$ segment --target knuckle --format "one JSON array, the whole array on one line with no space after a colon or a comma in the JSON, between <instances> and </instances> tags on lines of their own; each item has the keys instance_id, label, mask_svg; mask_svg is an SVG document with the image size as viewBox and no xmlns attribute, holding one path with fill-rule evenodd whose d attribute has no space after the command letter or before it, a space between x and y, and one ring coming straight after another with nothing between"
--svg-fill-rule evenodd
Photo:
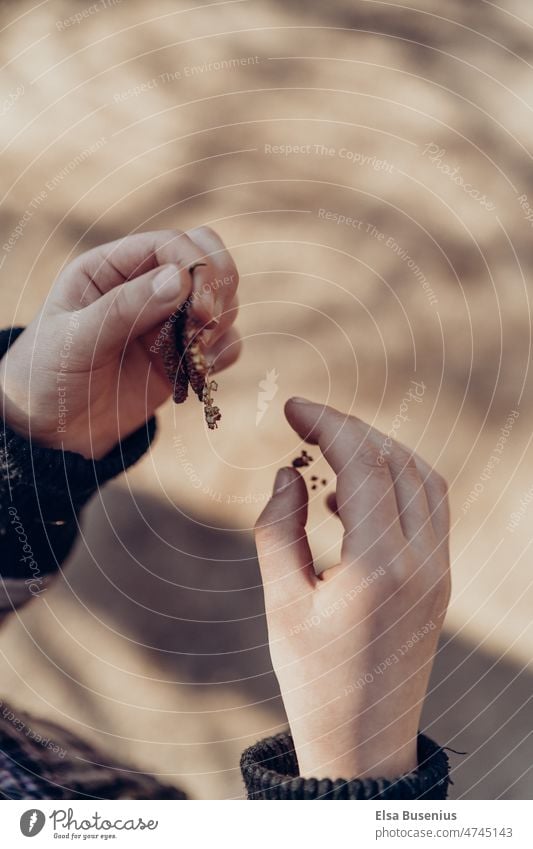
<instances>
[{"instance_id":1,"label":"knuckle","mask_svg":"<svg viewBox=\"0 0 533 849\"><path fill-rule=\"evenodd\" d=\"M220 261L221 252L224 250L224 246L218 234L210 227L206 225L188 230L186 235L196 249L208 255L211 262L214 264Z\"/></svg>"},{"instance_id":2,"label":"knuckle","mask_svg":"<svg viewBox=\"0 0 533 849\"><path fill-rule=\"evenodd\" d=\"M191 251L191 246L195 247L185 232L178 229L168 229L158 232L157 240L159 256L166 261L177 262L180 266L184 264L184 260L183 256L189 255Z\"/></svg>"},{"instance_id":3,"label":"knuckle","mask_svg":"<svg viewBox=\"0 0 533 849\"><path fill-rule=\"evenodd\" d=\"M214 229L207 225L202 225L189 231L191 238L197 237L202 238L215 239L220 241L220 238Z\"/></svg>"},{"instance_id":4,"label":"knuckle","mask_svg":"<svg viewBox=\"0 0 533 849\"><path fill-rule=\"evenodd\" d=\"M113 300L107 315L108 320L111 320L112 324L121 327L126 327L131 323L129 319L128 295L124 287L116 296Z\"/></svg>"},{"instance_id":5,"label":"knuckle","mask_svg":"<svg viewBox=\"0 0 533 849\"><path fill-rule=\"evenodd\" d=\"M388 582L395 591L404 591L408 581L413 579L413 571L412 564L407 557L399 555L392 560L387 570ZM418 574L418 580L420 579Z\"/></svg>"},{"instance_id":6,"label":"knuckle","mask_svg":"<svg viewBox=\"0 0 533 849\"><path fill-rule=\"evenodd\" d=\"M404 446L394 440L392 440L391 451L392 458L396 465L400 466L403 473L414 474L418 475L418 468L415 455Z\"/></svg>"},{"instance_id":7,"label":"knuckle","mask_svg":"<svg viewBox=\"0 0 533 849\"><path fill-rule=\"evenodd\" d=\"M177 229L169 229L161 231L161 238L163 242L167 244L177 240L184 239L182 238L187 236L184 232L176 228Z\"/></svg>"},{"instance_id":8,"label":"knuckle","mask_svg":"<svg viewBox=\"0 0 533 849\"><path fill-rule=\"evenodd\" d=\"M413 452L407 449L402 446L398 446L397 455L398 459L405 468L409 470L418 472L418 467L416 462L416 458Z\"/></svg>"},{"instance_id":9,"label":"knuckle","mask_svg":"<svg viewBox=\"0 0 533 849\"><path fill-rule=\"evenodd\" d=\"M382 471L384 468L384 464L378 448L369 440L367 440L358 447L355 452L355 458L361 465L370 470L375 471Z\"/></svg>"}]
</instances>

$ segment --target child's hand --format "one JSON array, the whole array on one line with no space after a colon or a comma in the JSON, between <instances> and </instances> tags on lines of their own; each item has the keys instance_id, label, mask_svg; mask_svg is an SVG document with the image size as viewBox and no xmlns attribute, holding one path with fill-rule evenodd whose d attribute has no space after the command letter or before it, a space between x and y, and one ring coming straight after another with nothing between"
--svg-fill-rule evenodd
<instances>
[{"instance_id":1,"label":"child's hand","mask_svg":"<svg viewBox=\"0 0 533 849\"><path fill-rule=\"evenodd\" d=\"M292 399L285 409L290 424L304 440L318 445L337 476L336 510L344 528L341 563L316 578L305 530L308 498L305 482L293 468L279 470L273 495L257 524L256 539L263 580L272 659L291 728L302 777L380 777L395 778L417 767L416 738L430 671L450 592L448 543L449 519L445 482L426 463L399 444L385 445L385 436L359 420L322 405Z\"/></svg>"},{"instance_id":2,"label":"child's hand","mask_svg":"<svg viewBox=\"0 0 533 849\"><path fill-rule=\"evenodd\" d=\"M232 326L236 316L238 272L220 237L206 226L187 232L163 231L138 234L92 249L69 264L56 281L40 313L11 347L0 365L0 382L3 392L5 422L14 430L46 446L78 452L87 458L104 456L116 443L140 427L171 394L172 387L164 372L157 344L157 334L171 313L191 296L191 312L198 320L213 327L204 333L208 361L215 361L213 371L222 369L238 358L239 338ZM191 274L188 269L196 263L206 263Z\"/></svg>"}]
</instances>

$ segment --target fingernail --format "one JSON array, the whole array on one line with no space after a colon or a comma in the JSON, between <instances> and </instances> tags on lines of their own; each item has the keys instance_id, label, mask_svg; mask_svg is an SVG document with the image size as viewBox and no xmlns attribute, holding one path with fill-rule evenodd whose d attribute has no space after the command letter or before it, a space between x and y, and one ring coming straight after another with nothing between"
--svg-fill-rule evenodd
<instances>
[{"instance_id":1,"label":"fingernail","mask_svg":"<svg viewBox=\"0 0 533 849\"><path fill-rule=\"evenodd\" d=\"M283 490L292 482L293 478L292 470L287 467L285 467L278 470L274 483L273 491L275 495L279 493Z\"/></svg>"},{"instance_id":2,"label":"fingernail","mask_svg":"<svg viewBox=\"0 0 533 849\"><path fill-rule=\"evenodd\" d=\"M291 403L304 404L309 404L314 403L307 399L296 396L294 396L289 399Z\"/></svg>"},{"instance_id":3,"label":"fingernail","mask_svg":"<svg viewBox=\"0 0 533 849\"><path fill-rule=\"evenodd\" d=\"M161 268L153 280L153 290L156 297L163 301L169 301L176 298L181 293L181 279L179 270L176 266L170 265L166 265Z\"/></svg>"}]
</instances>

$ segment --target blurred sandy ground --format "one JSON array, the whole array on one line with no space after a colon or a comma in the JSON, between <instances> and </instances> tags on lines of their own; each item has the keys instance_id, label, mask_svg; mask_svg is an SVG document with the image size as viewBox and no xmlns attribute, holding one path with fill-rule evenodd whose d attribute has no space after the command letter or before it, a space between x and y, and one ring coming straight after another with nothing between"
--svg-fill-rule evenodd
<instances>
[{"instance_id":1,"label":"blurred sandy ground","mask_svg":"<svg viewBox=\"0 0 533 849\"><path fill-rule=\"evenodd\" d=\"M457 773L455 796L530 795L527 707L533 691L526 669L531 657L531 446L530 308L531 230L524 204L533 202L531 147L533 12L525 0L498 6L484 1L406 4L337 0L329 4L253 0L200 4L124 2L95 5L71 2L2 4L2 245L0 252L3 324L23 324L33 315L63 264L82 250L136 230L211 224L222 234L242 270L240 326L247 346L241 362L220 379L221 429L207 435L197 406L162 411L158 441L150 457L88 511L85 538L64 581L5 629L2 639L2 688L14 701L68 724L113 752L182 784L197 797L229 797L241 794L237 764L242 745L278 727L283 718L266 651L261 597L249 529L268 494L275 469L301 448L282 420L282 403L291 394L305 395L351 411L418 448L450 481L453 516L454 596L428 720L454 745L471 753ZM313 508L314 541L327 561L336 542L319 496ZM275 369L278 391L257 427L258 383ZM425 385L421 403L411 403L399 428L397 416L413 379ZM288 156L270 151L269 145L310 146ZM5 244L23 217L22 233L7 250ZM361 223L337 223L342 214ZM513 410L513 425L501 434Z\"/></svg>"}]
</instances>

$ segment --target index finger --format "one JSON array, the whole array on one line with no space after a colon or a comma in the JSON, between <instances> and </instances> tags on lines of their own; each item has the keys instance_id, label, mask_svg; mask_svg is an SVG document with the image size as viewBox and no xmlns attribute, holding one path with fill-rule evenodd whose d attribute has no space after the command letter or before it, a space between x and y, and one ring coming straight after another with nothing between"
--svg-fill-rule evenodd
<instances>
[{"instance_id":1,"label":"index finger","mask_svg":"<svg viewBox=\"0 0 533 849\"><path fill-rule=\"evenodd\" d=\"M205 282L213 280L218 270L203 247L197 244L190 235L178 230L161 230L130 235L94 248L77 257L62 273L56 285L56 292L67 305L77 309L90 304L112 289L147 272L160 265L173 264L187 273L189 268L197 266L194 273L193 288L195 295L192 303L199 319L209 321L213 316L210 299L211 288L206 295L203 289Z\"/></svg>"},{"instance_id":2,"label":"index finger","mask_svg":"<svg viewBox=\"0 0 533 849\"><path fill-rule=\"evenodd\" d=\"M392 477L388 465L379 463L379 453L373 441L369 436L369 428L362 423L327 406L291 399L285 409L288 421L301 437L307 441L318 445L337 477L337 511L345 531L343 546L343 558L356 559L370 550L383 552L394 544L393 550L400 550L403 539Z\"/></svg>"}]
</instances>

